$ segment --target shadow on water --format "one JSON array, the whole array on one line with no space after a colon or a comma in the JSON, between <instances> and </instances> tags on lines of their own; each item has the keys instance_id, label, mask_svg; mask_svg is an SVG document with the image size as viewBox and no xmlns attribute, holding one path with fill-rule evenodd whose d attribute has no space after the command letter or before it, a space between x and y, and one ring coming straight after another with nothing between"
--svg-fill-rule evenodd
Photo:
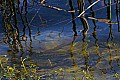
<instances>
[{"instance_id":1,"label":"shadow on water","mask_svg":"<svg viewBox=\"0 0 120 80\"><path fill-rule=\"evenodd\" d=\"M69 0L64 1L60 0L56 1L57 0L48 1L50 0L17 0L19 1L13 0L0 0L0 29L1 27L0 34L0 51L1 49L0 58L0 79L4 79L7 80L11 79L16 80L16 79L45 80L120 80L120 38L120 24L119 19L120 11L119 0L107 0L109 1L103 0L99 1L91 0L75 0L77 1ZM78 15L84 12L81 16Z\"/></svg>"}]
</instances>

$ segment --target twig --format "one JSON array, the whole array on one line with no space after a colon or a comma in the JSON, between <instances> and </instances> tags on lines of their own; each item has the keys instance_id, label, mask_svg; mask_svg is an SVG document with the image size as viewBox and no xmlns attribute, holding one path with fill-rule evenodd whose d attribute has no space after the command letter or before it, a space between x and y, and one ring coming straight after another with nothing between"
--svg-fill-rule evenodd
<instances>
[{"instance_id":1,"label":"twig","mask_svg":"<svg viewBox=\"0 0 120 80\"><path fill-rule=\"evenodd\" d=\"M101 0L98 0L94 2L94 3L87 7L87 9L86 9L80 13L77 17L77 18L80 17L82 16L80 15L82 15L90 8L100 1Z\"/></svg>"}]
</instances>

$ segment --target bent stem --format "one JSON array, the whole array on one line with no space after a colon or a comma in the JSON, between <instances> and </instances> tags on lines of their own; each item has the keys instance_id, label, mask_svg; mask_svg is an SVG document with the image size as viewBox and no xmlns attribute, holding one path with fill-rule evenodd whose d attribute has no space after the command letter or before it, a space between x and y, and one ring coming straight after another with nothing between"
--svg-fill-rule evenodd
<instances>
[{"instance_id":1,"label":"bent stem","mask_svg":"<svg viewBox=\"0 0 120 80\"><path fill-rule=\"evenodd\" d=\"M98 0L96 1L92 4L89 6L77 16L78 17L76 18L81 17L81 15L82 15L90 8L100 1L101 0Z\"/></svg>"},{"instance_id":2,"label":"bent stem","mask_svg":"<svg viewBox=\"0 0 120 80\"><path fill-rule=\"evenodd\" d=\"M22 56L21 59L22 65L26 73L28 73L24 63L24 61L28 58L22 59Z\"/></svg>"}]
</instances>

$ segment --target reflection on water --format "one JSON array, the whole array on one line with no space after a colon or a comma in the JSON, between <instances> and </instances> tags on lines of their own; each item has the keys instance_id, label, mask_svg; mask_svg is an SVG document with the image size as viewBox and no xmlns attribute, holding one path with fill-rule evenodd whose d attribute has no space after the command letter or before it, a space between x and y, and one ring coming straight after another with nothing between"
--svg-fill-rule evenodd
<instances>
[{"instance_id":1,"label":"reflection on water","mask_svg":"<svg viewBox=\"0 0 120 80\"><path fill-rule=\"evenodd\" d=\"M26 79L31 80L35 79L48 80L115 80L119 80L120 78L120 38L119 34L120 29L119 22L120 18L119 17L119 0L108 0L110 1L103 0L90 7L85 13L78 18L77 16L86 10L86 8L95 1L89 0L76 0L78 1L69 0L65 1L59 0L56 3L56 0L51 1L41 0L32 0L34 1L28 0L21 0L18 4L10 0L7 3L6 0L0 4L0 9L1 9L0 13L1 17L0 21L1 25L0 26L4 30L0 32L0 47L1 52L0 59L0 73L1 79L3 78L8 80L10 78L14 80L19 79Z\"/></svg>"}]
</instances>

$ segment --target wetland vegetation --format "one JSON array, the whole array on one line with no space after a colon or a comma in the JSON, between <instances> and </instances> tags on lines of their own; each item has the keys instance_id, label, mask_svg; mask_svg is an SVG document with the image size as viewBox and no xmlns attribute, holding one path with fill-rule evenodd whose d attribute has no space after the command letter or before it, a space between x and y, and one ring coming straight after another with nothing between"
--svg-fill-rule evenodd
<instances>
[{"instance_id":1,"label":"wetland vegetation","mask_svg":"<svg viewBox=\"0 0 120 80\"><path fill-rule=\"evenodd\" d=\"M120 21L120 0L0 0L0 80L120 80Z\"/></svg>"}]
</instances>

